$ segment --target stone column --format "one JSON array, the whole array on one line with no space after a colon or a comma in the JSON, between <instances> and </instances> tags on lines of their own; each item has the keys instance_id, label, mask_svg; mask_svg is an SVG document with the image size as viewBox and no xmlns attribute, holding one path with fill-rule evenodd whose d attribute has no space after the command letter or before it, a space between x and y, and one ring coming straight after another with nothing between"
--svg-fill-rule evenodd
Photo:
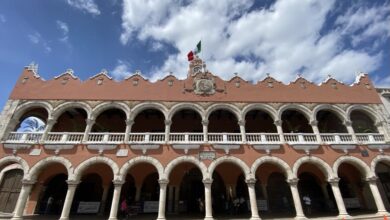
<instances>
[{"instance_id":1,"label":"stone column","mask_svg":"<svg viewBox=\"0 0 390 220\"><path fill-rule=\"evenodd\" d=\"M205 220L212 220L214 219L212 213L212 198L211 193L212 179L204 179L203 181L205 189Z\"/></svg>"},{"instance_id":2,"label":"stone column","mask_svg":"<svg viewBox=\"0 0 390 220\"><path fill-rule=\"evenodd\" d=\"M251 211L252 215L250 219L253 220L260 220L259 214L258 213L257 202L255 188L256 179L252 178L254 179L247 179L246 182L247 183L249 196L250 202Z\"/></svg>"},{"instance_id":3,"label":"stone column","mask_svg":"<svg viewBox=\"0 0 390 220\"><path fill-rule=\"evenodd\" d=\"M373 176L371 177L366 179L370 187L373 197L375 201L376 206L378 210L377 214L381 216L385 215L389 215L389 214L386 210L382 199L377 186L377 179L379 179L375 176Z\"/></svg>"},{"instance_id":4,"label":"stone column","mask_svg":"<svg viewBox=\"0 0 390 220\"><path fill-rule=\"evenodd\" d=\"M275 120L274 123L277 129L277 131L280 137L280 141L283 143L285 142L283 134L284 134L283 132L282 125L282 121L280 120Z\"/></svg>"},{"instance_id":5,"label":"stone column","mask_svg":"<svg viewBox=\"0 0 390 220\"><path fill-rule=\"evenodd\" d=\"M69 180L67 180L68 187L67 192L64 203L61 215L60 220L67 220L69 219L69 215L75 192L79 183L79 181Z\"/></svg>"},{"instance_id":6,"label":"stone column","mask_svg":"<svg viewBox=\"0 0 390 220\"><path fill-rule=\"evenodd\" d=\"M95 119L93 118L88 118L86 121L86 127L85 132L83 138L83 142L89 141L88 140L88 136L91 131L92 128L95 122Z\"/></svg>"},{"instance_id":7,"label":"stone column","mask_svg":"<svg viewBox=\"0 0 390 220\"><path fill-rule=\"evenodd\" d=\"M331 186L333 192L334 198L335 198L339 213L339 218L348 218L350 217L346 210L344 202L339 188L339 182L340 178L332 178L334 179L330 179L329 182Z\"/></svg>"},{"instance_id":8,"label":"stone column","mask_svg":"<svg viewBox=\"0 0 390 220\"><path fill-rule=\"evenodd\" d=\"M22 186L17 202L14 210L14 214L11 220L18 220L23 219L23 215L29 195L33 186L35 182L35 181L26 180L22 180Z\"/></svg>"},{"instance_id":9,"label":"stone column","mask_svg":"<svg viewBox=\"0 0 390 220\"><path fill-rule=\"evenodd\" d=\"M310 122L310 124L312 127L313 132L316 136L317 141L318 143L322 143L322 142L319 129L318 126L318 121L316 120L314 120Z\"/></svg>"},{"instance_id":10,"label":"stone column","mask_svg":"<svg viewBox=\"0 0 390 220\"><path fill-rule=\"evenodd\" d=\"M170 120L165 120L165 142L168 143L169 141L170 128L172 121Z\"/></svg>"},{"instance_id":11,"label":"stone column","mask_svg":"<svg viewBox=\"0 0 390 220\"><path fill-rule=\"evenodd\" d=\"M356 142L357 142L357 138L356 137L355 132L352 126L352 122L348 120L346 120L342 123L345 125L349 135L350 133L352 136L353 141Z\"/></svg>"},{"instance_id":12,"label":"stone column","mask_svg":"<svg viewBox=\"0 0 390 220\"><path fill-rule=\"evenodd\" d=\"M242 137L242 142L245 143L246 143L246 136L245 125L246 121L244 120L240 120L238 123L240 128L240 132Z\"/></svg>"},{"instance_id":13,"label":"stone column","mask_svg":"<svg viewBox=\"0 0 390 220\"><path fill-rule=\"evenodd\" d=\"M289 179L288 182L290 186L291 191L293 199L296 212L296 216L295 219L306 219L306 218L303 211L301 202L299 194L297 184L298 186L298 179L296 178L292 179Z\"/></svg>"},{"instance_id":14,"label":"stone column","mask_svg":"<svg viewBox=\"0 0 390 220\"><path fill-rule=\"evenodd\" d=\"M40 142L43 143L46 139L48 135L48 134L52 129L52 128L57 121L55 119L51 118L50 117L47 121L47 123L44 131L41 138Z\"/></svg>"},{"instance_id":15,"label":"stone column","mask_svg":"<svg viewBox=\"0 0 390 220\"><path fill-rule=\"evenodd\" d=\"M101 200L100 208L99 213L100 216L104 214L106 203L107 198L109 190L109 186L110 187L108 184L107 186L103 186L103 192Z\"/></svg>"},{"instance_id":16,"label":"stone column","mask_svg":"<svg viewBox=\"0 0 390 220\"><path fill-rule=\"evenodd\" d=\"M208 142L208 125L209 121L207 120L202 120L203 130L203 136L204 142Z\"/></svg>"},{"instance_id":17,"label":"stone column","mask_svg":"<svg viewBox=\"0 0 390 220\"><path fill-rule=\"evenodd\" d=\"M132 126L134 123L135 122L131 119L127 119L126 121L126 125L125 136L124 143L128 143L129 141L129 135L131 131Z\"/></svg>"},{"instance_id":18,"label":"stone column","mask_svg":"<svg viewBox=\"0 0 390 220\"><path fill-rule=\"evenodd\" d=\"M119 206L121 191L124 181L122 181L114 180L113 182L114 186L114 190L113 195L110 212L109 219L107 220L117 220L118 206Z\"/></svg>"},{"instance_id":19,"label":"stone column","mask_svg":"<svg viewBox=\"0 0 390 220\"><path fill-rule=\"evenodd\" d=\"M161 179L159 180L160 188L159 203L158 218L156 219L160 220L164 219L165 220L165 215L166 197L167 186L169 182L169 180L165 179Z\"/></svg>"}]
</instances>

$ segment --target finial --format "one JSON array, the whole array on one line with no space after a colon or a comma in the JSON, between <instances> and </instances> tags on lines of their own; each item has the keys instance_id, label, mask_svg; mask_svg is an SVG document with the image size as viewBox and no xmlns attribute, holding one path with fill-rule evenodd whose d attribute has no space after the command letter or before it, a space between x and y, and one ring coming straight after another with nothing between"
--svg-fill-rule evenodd
<instances>
[{"instance_id":1,"label":"finial","mask_svg":"<svg viewBox=\"0 0 390 220\"><path fill-rule=\"evenodd\" d=\"M38 64L37 64L33 61L25 68L28 68L26 69L35 72L33 73L38 73Z\"/></svg>"},{"instance_id":2,"label":"finial","mask_svg":"<svg viewBox=\"0 0 390 220\"><path fill-rule=\"evenodd\" d=\"M106 74L108 74L108 71L106 69L102 69L101 72L101 73Z\"/></svg>"},{"instance_id":3,"label":"finial","mask_svg":"<svg viewBox=\"0 0 390 220\"><path fill-rule=\"evenodd\" d=\"M135 73L137 75L142 75L142 74L141 70L136 70Z\"/></svg>"},{"instance_id":4,"label":"finial","mask_svg":"<svg viewBox=\"0 0 390 220\"><path fill-rule=\"evenodd\" d=\"M74 72L73 69L69 68L66 70L66 73L70 73L69 74L73 75Z\"/></svg>"}]
</instances>

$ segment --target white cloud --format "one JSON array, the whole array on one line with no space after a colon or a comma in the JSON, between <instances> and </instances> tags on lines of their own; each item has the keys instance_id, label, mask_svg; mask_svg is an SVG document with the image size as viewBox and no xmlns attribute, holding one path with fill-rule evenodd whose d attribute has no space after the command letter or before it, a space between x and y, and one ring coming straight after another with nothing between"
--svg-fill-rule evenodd
<instances>
[{"instance_id":1,"label":"white cloud","mask_svg":"<svg viewBox=\"0 0 390 220\"><path fill-rule=\"evenodd\" d=\"M113 78L117 80L121 80L125 78L130 75L131 75L130 68L130 64L127 62L122 60L118 60L116 65L113 70L110 71L110 76L111 74Z\"/></svg>"},{"instance_id":2,"label":"white cloud","mask_svg":"<svg viewBox=\"0 0 390 220\"><path fill-rule=\"evenodd\" d=\"M94 0L67 0L67 3L73 7L85 12L89 13L93 15L100 15L101 12L100 11L98 7L98 6Z\"/></svg>"},{"instance_id":3,"label":"white cloud","mask_svg":"<svg viewBox=\"0 0 390 220\"><path fill-rule=\"evenodd\" d=\"M0 14L0 21L1 23L5 23L7 21L4 15L2 14Z\"/></svg>"},{"instance_id":4,"label":"white cloud","mask_svg":"<svg viewBox=\"0 0 390 220\"><path fill-rule=\"evenodd\" d=\"M63 42L67 42L69 38L68 34L69 32L69 28L67 24L68 23L66 23L62 21L58 20L56 21L57 27L58 29L62 31L62 36L59 40Z\"/></svg>"},{"instance_id":5,"label":"white cloud","mask_svg":"<svg viewBox=\"0 0 390 220\"><path fill-rule=\"evenodd\" d=\"M36 32L32 34L29 34L28 37L29 39L32 43L37 44L39 43L41 39L41 35L37 32Z\"/></svg>"},{"instance_id":6,"label":"white cloud","mask_svg":"<svg viewBox=\"0 0 390 220\"><path fill-rule=\"evenodd\" d=\"M143 40L151 39L155 42L171 45L179 51L168 56L163 65L152 70L152 79L160 78L170 71L180 78L187 76L188 63L186 59L187 52L192 49L201 38L202 42L202 58L207 61L207 66L210 71L226 79L232 77L234 72L238 72L244 79L256 81L263 78L266 73L271 73L276 78L285 82L294 79L297 73L301 73L310 80L321 81L331 72L336 78L351 82L355 77L355 71L361 71L368 72L376 70L380 65L382 58L381 50L373 53L366 50L349 48L345 44L346 34L352 30L363 30L363 40L373 36L377 37L389 29L388 21L380 18L390 19L384 8L389 8L389 3L384 6L380 5L362 9L365 19L357 18L352 10L337 19L336 26L324 34L320 34L326 22L327 15L335 8L334 0L280 0L267 9L253 9L254 0L236 1L237 0L217 1L202 0L186 2L184 6L182 1L132 0L125 0L123 5L122 24L123 31L120 40L124 45L132 38ZM390 38L386 33L385 38Z\"/></svg>"},{"instance_id":7,"label":"white cloud","mask_svg":"<svg viewBox=\"0 0 390 220\"><path fill-rule=\"evenodd\" d=\"M48 42L44 39L42 37L39 32L35 32L32 34L30 34L27 36L32 43L37 45L41 45L44 49L46 53L50 53L52 50L52 48L50 47Z\"/></svg>"}]
</instances>

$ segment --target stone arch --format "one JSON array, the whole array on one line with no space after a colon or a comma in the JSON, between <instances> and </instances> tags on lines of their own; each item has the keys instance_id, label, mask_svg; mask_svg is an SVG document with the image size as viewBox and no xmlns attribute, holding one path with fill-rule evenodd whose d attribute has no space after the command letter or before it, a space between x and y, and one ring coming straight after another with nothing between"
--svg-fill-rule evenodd
<instances>
[{"instance_id":1,"label":"stone arch","mask_svg":"<svg viewBox=\"0 0 390 220\"><path fill-rule=\"evenodd\" d=\"M98 116L106 110L111 109L119 109L123 111L126 115L126 118L129 118L130 114L130 108L125 103L121 102L105 102L98 105L93 109L91 113L91 117L96 119Z\"/></svg>"},{"instance_id":2,"label":"stone arch","mask_svg":"<svg viewBox=\"0 0 390 220\"><path fill-rule=\"evenodd\" d=\"M63 157L55 156L50 156L52 157L43 158L45 159L41 160L33 166L30 170L28 174L29 179L34 180L35 180L38 178L39 172L43 168L48 165L53 163L57 163L62 164L67 170L69 180L70 178L73 174L73 167L71 162L67 159Z\"/></svg>"},{"instance_id":3,"label":"stone arch","mask_svg":"<svg viewBox=\"0 0 390 220\"><path fill-rule=\"evenodd\" d=\"M227 162L233 163L234 164L238 166L243 172L246 179L250 179L254 178L252 174L250 169L246 163L240 159L232 156L222 156L215 160L209 165L208 170L209 178L211 178L216 167L222 163Z\"/></svg>"},{"instance_id":4,"label":"stone arch","mask_svg":"<svg viewBox=\"0 0 390 220\"><path fill-rule=\"evenodd\" d=\"M140 113L144 110L149 109L155 109L161 111L165 118L166 120L168 117L168 109L163 105L159 103L148 102L144 102L135 106L131 111L131 113L129 117L132 120L134 120L139 113Z\"/></svg>"},{"instance_id":5,"label":"stone arch","mask_svg":"<svg viewBox=\"0 0 390 220\"><path fill-rule=\"evenodd\" d=\"M29 109L37 107L40 107L46 110L48 114L48 116L49 118L53 110L53 108L51 104L47 102L41 101L29 101L25 103L24 103L17 107L17 108L14 113L12 118L18 120L20 119L25 112Z\"/></svg>"},{"instance_id":6,"label":"stone arch","mask_svg":"<svg viewBox=\"0 0 390 220\"><path fill-rule=\"evenodd\" d=\"M208 120L210 115L216 110L217 110L221 109L226 110L232 113L237 117L237 121L241 121L242 120L241 115L241 111L235 106L231 104L219 103L215 104L214 104L207 108L205 112L205 120Z\"/></svg>"},{"instance_id":7,"label":"stone arch","mask_svg":"<svg viewBox=\"0 0 390 220\"><path fill-rule=\"evenodd\" d=\"M189 109L194 111L198 113L201 117L203 120L205 115L203 108L197 104L193 103L180 103L175 105L169 110L167 118L167 120L171 121L174 115L181 110L185 109Z\"/></svg>"},{"instance_id":8,"label":"stone arch","mask_svg":"<svg viewBox=\"0 0 390 220\"><path fill-rule=\"evenodd\" d=\"M295 110L301 113L305 116L309 123L314 119L313 115L310 109L309 110L306 106L299 104L284 104L286 105L282 105L279 109L277 115L280 120L282 119L282 115L284 111L289 110Z\"/></svg>"},{"instance_id":9,"label":"stone arch","mask_svg":"<svg viewBox=\"0 0 390 220\"><path fill-rule=\"evenodd\" d=\"M330 165L328 164L323 160L317 157L309 156L306 156L302 157L295 162L293 166L293 172L294 178L297 178L298 176L298 171L302 164L303 165L305 163L309 163L317 165L318 167L323 173L327 179L328 180L332 179L336 176L335 175Z\"/></svg>"},{"instance_id":10,"label":"stone arch","mask_svg":"<svg viewBox=\"0 0 390 220\"><path fill-rule=\"evenodd\" d=\"M166 179L168 179L171 172L175 167L181 163L188 162L193 164L197 166L200 170L202 174L203 179L207 179L209 176L206 165L202 162L200 161L196 158L192 156L183 156L176 158L169 163L166 167L164 171L164 175Z\"/></svg>"},{"instance_id":11,"label":"stone arch","mask_svg":"<svg viewBox=\"0 0 390 220\"><path fill-rule=\"evenodd\" d=\"M276 110L270 106L266 104L250 104L246 106L245 106L242 111L241 118L244 119L246 118L246 114L249 112L253 110L258 110L263 111L271 116L271 118L275 121L279 119Z\"/></svg>"},{"instance_id":12,"label":"stone arch","mask_svg":"<svg viewBox=\"0 0 390 220\"><path fill-rule=\"evenodd\" d=\"M111 168L113 172L114 180L118 177L116 176L119 172L119 168L117 164L111 159L107 157L101 156L95 156L84 161L75 168L74 173L74 180L80 180L83 173L88 167L94 164L101 163L103 163L107 165Z\"/></svg>"},{"instance_id":13,"label":"stone arch","mask_svg":"<svg viewBox=\"0 0 390 220\"><path fill-rule=\"evenodd\" d=\"M371 172L375 174L376 167L378 163L382 162L386 162L390 163L390 156L386 155L379 155L375 157L371 162L370 169L371 167Z\"/></svg>"},{"instance_id":14,"label":"stone arch","mask_svg":"<svg viewBox=\"0 0 390 220\"><path fill-rule=\"evenodd\" d=\"M341 121L345 121L348 119L347 115L344 110L343 110L337 106L328 104L319 104L321 105L317 105L313 110L313 116L312 116L314 120L317 120L317 115L319 111L324 110L329 111L335 114Z\"/></svg>"},{"instance_id":15,"label":"stone arch","mask_svg":"<svg viewBox=\"0 0 390 220\"><path fill-rule=\"evenodd\" d=\"M21 157L15 156L7 156L0 159L0 168L8 163L15 163L21 165L22 169L24 173L24 176L28 176L27 175L29 171L29 166L27 162L23 159Z\"/></svg>"},{"instance_id":16,"label":"stone arch","mask_svg":"<svg viewBox=\"0 0 390 220\"><path fill-rule=\"evenodd\" d=\"M52 115L53 119L57 120L60 115L68 109L73 108L80 108L84 110L87 114L87 118L90 118L91 116L92 109L91 108L87 103L83 102L67 102L58 106L53 110L53 114Z\"/></svg>"},{"instance_id":17,"label":"stone arch","mask_svg":"<svg viewBox=\"0 0 390 220\"><path fill-rule=\"evenodd\" d=\"M121 180L125 180L126 176L126 175L130 169L132 167L140 163L147 163L153 165L156 169L158 173L160 179L163 179L164 175L164 169L161 163L156 159L152 157L148 156L139 156L132 159L127 162L121 167L118 175Z\"/></svg>"},{"instance_id":18,"label":"stone arch","mask_svg":"<svg viewBox=\"0 0 390 220\"><path fill-rule=\"evenodd\" d=\"M335 177L338 177L338 172L339 166L343 163L348 163L353 165L363 174L365 178L368 178L376 175L371 171L369 166L363 161L355 157L351 156L341 156L334 162L333 167L333 171L335 175Z\"/></svg>"},{"instance_id":19,"label":"stone arch","mask_svg":"<svg viewBox=\"0 0 390 220\"><path fill-rule=\"evenodd\" d=\"M293 174L291 169L289 165L284 161L281 159L277 157L271 156L264 156L255 160L251 167L251 172L254 176L256 174L258 167L259 167L263 164L268 163L273 164L282 169L285 175L286 179L291 179L293 178Z\"/></svg>"},{"instance_id":20,"label":"stone arch","mask_svg":"<svg viewBox=\"0 0 390 220\"><path fill-rule=\"evenodd\" d=\"M385 120L380 116L371 108L363 105L359 105L355 104L347 108L346 112L348 121L351 121L351 115L352 111L357 110L359 110L367 114L367 116L371 118L373 121L375 123L380 122Z\"/></svg>"}]
</instances>

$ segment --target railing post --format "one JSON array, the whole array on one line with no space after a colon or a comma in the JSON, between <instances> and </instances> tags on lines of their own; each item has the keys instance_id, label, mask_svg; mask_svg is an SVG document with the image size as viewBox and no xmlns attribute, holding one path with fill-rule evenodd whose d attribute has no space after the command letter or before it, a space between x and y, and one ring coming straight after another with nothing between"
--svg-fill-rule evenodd
<instances>
[{"instance_id":1,"label":"railing post","mask_svg":"<svg viewBox=\"0 0 390 220\"><path fill-rule=\"evenodd\" d=\"M88 136L91 130L92 130L92 126L94 125L95 121L95 119L93 118L88 118L86 121L86 127L83 138L83 142L87 142L88 140Z\"/></svg>"},{"instance_id":2,"label":"railing post","mask_svg":"<svg viewBox=\"0 0 390 220\"><path fill-rule=\"evenodd\" d=\"M187 132L184 137L185 137L184 141L185 139L185 143L189 143L189 135Z\"/></svg>"},{"instance_id":3,"label":"railing post","mask_svg":"<svg viewBox=\"0 0 390 220\"><path fill-rule=\"evenodd\" d=\"M108 142L109 138L110 133L109 135L109 133L105 133L103 136L103 140L101 140L105 143Z\"/></svg>"},{"instance_id":4,"label":"railing post","mask_svg":"<svg viewBox=\"0 0 390 220\"><path fill-rule=\"evenodd\" d=\"M64 133L61 138L61 143L66 143L68 138L68 134L66 133Z\"/></svg>"},{"instance_id":5,"label":"railing post","mask_svg":"<svg viewBox=\"0 0 390 220\"><path fill-rule=\"evenodd\" d=\"M337 134L333 136L335 136L335 143L341 143L342 142L340 137L341 136Z\"/></svg>"},{"instance_id":6,"label":"railing post","mask_svg":"<svg viewBox=\"0 0 390 220\"><path fill-rule=\"evenodd\" d=\"M369 142L372 143L377 141L375 140L373 134L369 134L368 137Z\"/></svg>"},{"instance_id":7,"label":"railing post","mask_svg":"<svg viewBox=\"0 0 390 220\"><path fill-rule=\"evenodd\" d=\"M226 143L228 140L227 135L225 132L222 137L223 143Z\"/></svg>"},{"instance_id":8,"label":"railing post","mask_svg":"<svg viewBox=\"0 0 390 220\"><path fill-rule=\"evenodd\" d=\"M265 134L261 134L260 136L260 140L262 143L267 142L266 135Z\"/></svg>"},{"instance_id":9,"label":"railing post","mask_svg":"<svg viewBox=\"0 0 390 220\"><path fill-rule=\"evenodd\" d=\"M203 141L207 143L208 141L208 125L209 121L207 120L202 120L203 130L203 139L204 139Z\"/></svg>"},{"instance_id":10,"label":"railing post","mask_svg":"<svg viewBox=\"0 0 390 220\"><path fill-rule=\"evenodd\" d=\"M301 143L305 143L306 142L303 136L303 134L298 134L298 142Z\"/></svg>"},{"instance_id":11,"label":"railing post","mask_svg":"<svg viewBox=\"0 0 390 220\"><path fill-rule=\"evenodd\" d=\"M280 120L275 120L274 123L277 129L277 131L280 137L280 140L283 144L285 141L284 136L283 136L282 121Z\"/></svg>"},{"instance_id":12,"label":"railing post","mask_svg":"<svg viewBox=\"0 0 390 220\"><path fill-rule=\"evenodd\" d=\"M145 142L148 143L149 143L150 139L150 134L145 134Z\"/></svg>"}]
</instances>

